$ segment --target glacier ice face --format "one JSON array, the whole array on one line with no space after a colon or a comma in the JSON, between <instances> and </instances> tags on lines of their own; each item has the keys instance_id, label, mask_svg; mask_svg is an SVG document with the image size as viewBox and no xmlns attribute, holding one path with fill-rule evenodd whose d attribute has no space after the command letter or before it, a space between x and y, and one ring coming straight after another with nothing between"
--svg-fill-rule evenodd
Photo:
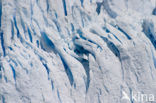
<instances>
[{"instance_id":1,"label":"glacier ice face","mask_svg":"<svg viewBox=\"0 0 156 103\"><path fill-rule=\"evenodd\" d=\"M0 99L1 103L126 103L138 103L138 101L132 98L132 92L137 92L156 95L156 48L156 21L154 0L69 0L0 0L0 15L1 19L0 26L0 88ZM126 102L122 97L126 95L130 98Z\"/></svg>"}]
</instances>

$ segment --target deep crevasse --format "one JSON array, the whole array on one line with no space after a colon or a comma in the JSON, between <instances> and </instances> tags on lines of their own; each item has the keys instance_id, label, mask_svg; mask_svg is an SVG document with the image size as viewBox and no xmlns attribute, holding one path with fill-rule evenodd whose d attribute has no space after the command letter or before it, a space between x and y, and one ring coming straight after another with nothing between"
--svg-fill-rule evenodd
<instances>
[{"instance_id":1,"label":"deep crevasse","mask_svg":"<svg viewBox=\"0 0 156 103\"><path fill-rule=\"evenodd\" d=\"M156 80L156 47L156 17L153 13L155 0L130 0L132 1L124 0L47 0L0 0L0 14L1 20L0 25L0 57L1 55L0 64L0 101L3 103L126 103L139 103L131 98L129 101L122 100L125 92L130 98L132 95L132 91L137 93L138 92L153 94L156 96L156 90L155 86Z\"/></svg>"}]
</instances>

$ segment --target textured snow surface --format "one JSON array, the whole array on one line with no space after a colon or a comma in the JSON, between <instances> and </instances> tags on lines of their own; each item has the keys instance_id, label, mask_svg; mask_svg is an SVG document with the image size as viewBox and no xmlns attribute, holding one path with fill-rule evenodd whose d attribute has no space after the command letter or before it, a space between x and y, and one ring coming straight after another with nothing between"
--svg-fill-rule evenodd
<instances>
[{"instance_id":1,"label":"textured snow surface","mask_svg":"<svg viewBox=\"0 0 156 103\"><path fill-rule=\"evenodd\" d=\"M122 98L125 94L130 97L132 97L132 91L156 95L156 15L155 0L0 0L0 82L0 103L140 103L130 98L130 101L123 101Z\"/></svg>"}]
</instances>

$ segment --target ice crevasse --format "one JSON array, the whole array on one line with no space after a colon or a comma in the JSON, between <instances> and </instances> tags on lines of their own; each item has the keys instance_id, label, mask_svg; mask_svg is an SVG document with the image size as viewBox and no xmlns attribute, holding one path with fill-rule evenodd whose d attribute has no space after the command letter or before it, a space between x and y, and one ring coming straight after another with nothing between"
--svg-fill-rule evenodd
<instances>
[{"instance_id":1,"label":"ice crevasse","mask_svg":"<svg viewBox=\"0 0 156 103\"><path fill-rule=\"evenodd\" d=\"M0 103L143 103L143 101L136 100L132 97L133 93L138 93L152 94L156 96L156 13L155 0L0 0ZM126 94L130 99L122 99ZM155 103L156 101L151 101L151 103Z\"/></svg>"}]
</instances>

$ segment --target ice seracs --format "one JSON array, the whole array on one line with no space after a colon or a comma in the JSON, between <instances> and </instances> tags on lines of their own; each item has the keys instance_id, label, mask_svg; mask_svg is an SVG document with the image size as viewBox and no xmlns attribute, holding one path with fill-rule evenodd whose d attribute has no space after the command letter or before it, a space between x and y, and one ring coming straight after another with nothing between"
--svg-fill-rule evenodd
<instances>
[{"instance_id":1,"label":"ice seracs","mask_svg":"<svg viewBox=\"0 0 156 103\"><path fill-rule=\"evenodd\" d=\"M0 20L1 18L0 27L0 102L5 103L123 103L128 102L123 100L123 96L132 97L132 93L142 93L156 95L156 75L156 25L154 0L129 0L67 0L0 0ZM128 103L138 103L132 99L129 98Z\"/></svg>"}]
</instances>

